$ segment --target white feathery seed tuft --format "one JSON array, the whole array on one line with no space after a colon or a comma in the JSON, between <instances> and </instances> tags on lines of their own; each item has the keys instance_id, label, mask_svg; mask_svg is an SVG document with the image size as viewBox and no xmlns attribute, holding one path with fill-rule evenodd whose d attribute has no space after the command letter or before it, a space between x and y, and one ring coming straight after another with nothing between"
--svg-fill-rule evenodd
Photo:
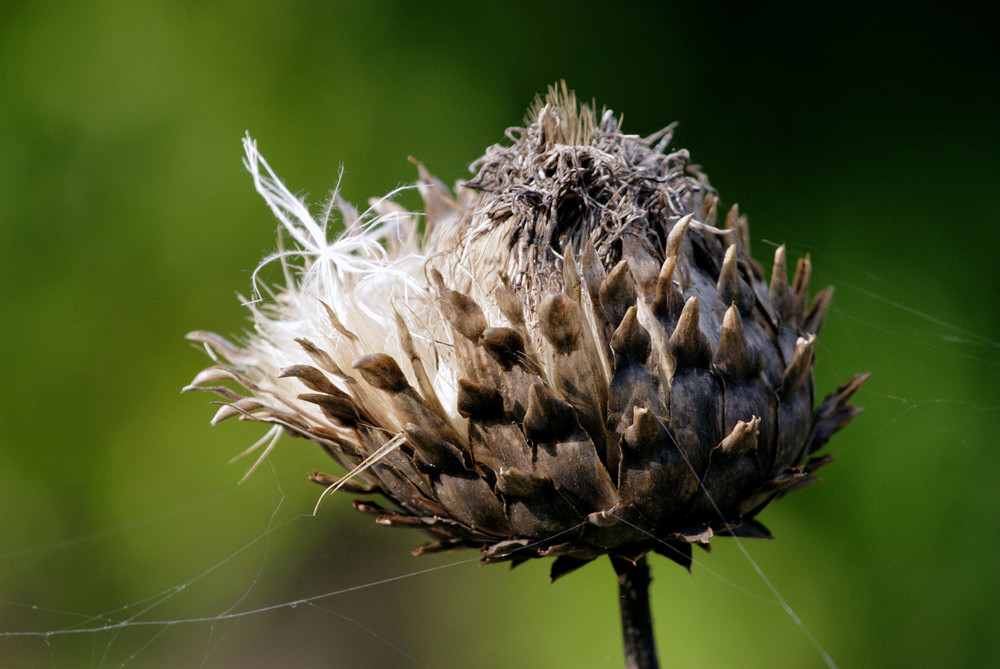
<instances>
[{"instance_id":1,"label":"white feathery seed tuft","mask_svg":"<svg viewBox=\"0 0 1000 669\"><path fill-rule=\"evenodd\" d=\"M302 362L305 353L299 340L306 339L328 352L335 369L328 369L332 382L345 392L350 391L346 374L355 358L371 353L384 353L401 360L405 358L397 332L397 311L410 333L436 393L456 424L463 421L456 411L457 377L450 331L439 314L428 275L429 265L435 265L451 284L453 263L437 262L443 250L434 247L435 241L455 239L463 210L456 208L454 216L436 220L433 234L420 235L419 224L423 214L406 211L391 200L402 191L423 186L403 186L372 202L369 209L360 213L339 198L335 190L321 217L315 217L305 202L290 191L258 150L257 142L247 134L243 142L246 155L244 162L256 189L280 223L279 233L292 238L294 249L280 249L264 258L252 273L252 300L246 300L254 327L237 346L216 335L201 341L214 360L221 358L239 367L257 387L256 395L272 412L305 411L318 425L325 422L320 408L295 400L302 387L295 379L280 379L282 368ZM285 278L281 285L264 285L262 271L277 261ZM465 285L477 281L464 273L455 282ZM342 231L333 230L336 213L345 225ZM383 399L375 394L370 399L378 404Z\"/></svg>"}]
</instances>

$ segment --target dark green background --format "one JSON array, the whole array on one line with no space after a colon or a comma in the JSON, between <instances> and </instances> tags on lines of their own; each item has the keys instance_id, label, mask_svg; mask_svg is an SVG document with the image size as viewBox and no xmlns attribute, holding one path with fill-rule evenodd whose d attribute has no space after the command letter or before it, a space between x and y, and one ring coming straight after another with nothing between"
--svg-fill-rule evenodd
<instances>
[{"instance_id":1,"label":"dark green background","mask_svg":"<svg viewBox=\"0 0 1000 669\"><path fill-rule=\"evenodd\" d=\"M874 373L857 400L868 411L831 443L825 483L784 500L761 516L779 539L744 544L808 629L784 613L734 543L718 540L689 574L654 557L654 614L665 667L822 667L812 633L841 667L1000 665L998 392L1000 345L997 301L998 62L992 23L947 6L936 13L838 3L815 3L806 15L781 6L738 10L712 2L643 10L607 2L537 8L533 4L213 2L6 2L0 8L0 286L0 656L5 667L81 666L617 667L621 664L614 581L609 565L598 562L550 587L544 562L508 570L466 563L378 585L378 581L475 557L471 552L412 559L420 534L382 529L350 511L346 496L327 500L316 519L307 516L320 490L304 478L314 467L331 468L318 447L285 438L266 467L238 487L245 465L225 463L262 434L259 426L231 423L210 430L208 398L177 393L207 361L182 338L192 328L237 334L246 324L236 293L248 291L250 270L274 245L276 225L241 166L241 138L248 129L282 178L314 203L325 199L343 164L342 194L358 204L413 179L412 154L449 182L468 176L466 166L521 118L533 95L562 77L582 95L625 114L625 129L644 135L678 119L677 141L706 169L724 199L749 213L755 253L769 266L774 242L787 242L792 255L813 254L815 285L837 284L836 302L818 346L818 389L824 393L860 370ZM190 621L370 585L316 601L232 620ZM61 634L131 618L143 624L115 631ZM24 630L56 632L49 639L6 635Z\"/></svg>"}]
</instances>

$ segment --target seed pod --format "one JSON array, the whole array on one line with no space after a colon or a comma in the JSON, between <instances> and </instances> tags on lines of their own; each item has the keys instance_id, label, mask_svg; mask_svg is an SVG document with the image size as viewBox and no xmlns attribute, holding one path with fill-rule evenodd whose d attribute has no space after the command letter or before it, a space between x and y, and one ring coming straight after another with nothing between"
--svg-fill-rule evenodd
<instances>
[{"instance_id":1,"label":"seed pod","mask_svg":"<svg viewBox=\"0 0 1000 669\"><path fill-rule=\"evenodd\" d=\"M240 345L203 332L192 334L218 361L189 386L218 391L228 403L212 422L234 416L266 422L320 445L350 471L347 478L315 473L313 481L357 494L379 493L397 506L393 512L367 502L355 504L387 525L422 528L436 540L416 552L465 546L480 549L485 562L559 556L552 573L558 577L602 554L633 563L649 551L675 551L671 558L689 565L691 543L707 543L713 535L770 536L754 516L777 497L813 481L812 472L827 460L809 457L860 411L848 402L867 377L858 375L823 401L815 413L812 368L818 334L832 298L832 289L821 290L807 310L810 259L802 258L789 285L785 247L778 248L769 285L751 253L747 219L734 207L717 228L719 199L702 175L689 170L687 151L664 152L670 131L647 140L624 134L611 111L599 116L565 92L553 91L530 112L525 128L510 131L514 144L488 148L474 179L457 187L455 198L420 165L420 190L426 204L426 226L421 234L417 217L377 204L374 219L353 223L332 243L321 238L322 227L276 178L248 139L248 163L258 189L301 245L300 260L271 305L250 304L256 330ZM234 380L248 395L214 384Z\"/></svg>"}]
</instances>

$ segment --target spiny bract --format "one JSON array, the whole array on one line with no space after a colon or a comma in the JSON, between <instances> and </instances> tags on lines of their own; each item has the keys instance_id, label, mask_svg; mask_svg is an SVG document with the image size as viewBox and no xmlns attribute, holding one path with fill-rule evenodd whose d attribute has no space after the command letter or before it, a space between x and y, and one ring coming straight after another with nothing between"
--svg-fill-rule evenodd
<instances>
[{"instance_id":1,"label":"spiny bract","mask_svg":"<svg viewBox=\"0 0 1000 669\"><path fill-rule=\"evenodd\" d=\"M810 268L809 257L799 259L791 286L787 281L785 249L778 248L769 285L751 255L747 223L734 206L717 225L718 196L681 150L666 153L673 127L645 139L623 134L610 110L599 118L563 87L537 102L524 128L510 129L511 146L492 146L474 166L478 176L456 188L456 196L419 166L424 222L385 199L363 215L335 200L347 228L333 243L325 226L279 182L248 138L247 163L256 185L299 248L278 253L287 278L268 301L250 304L255 328L240 345L208 332L190 334L217 361L188 387L214 390L226 400L213 422L233 416L272 424L262 458L282 431L315 441L352 474L342 479L316 472L313 481L355 493L380 493L396 508L356 500L355 507L386 525L421 528L437 539L414 552L469 546L479 548L485 562L557 556L551 572L555 578L603 554L634 561L651 550L689 566L692 544L706 545L712 535L770 536L753 517L774 499L814 481L813 472L831 459L812 455L859 412L848 402L867 376L857 375L813 410L812 353L833 292L824 288L806 308ZM226 380L238 382L250 395L214 383Z\"/></svg>"}]
</instances>

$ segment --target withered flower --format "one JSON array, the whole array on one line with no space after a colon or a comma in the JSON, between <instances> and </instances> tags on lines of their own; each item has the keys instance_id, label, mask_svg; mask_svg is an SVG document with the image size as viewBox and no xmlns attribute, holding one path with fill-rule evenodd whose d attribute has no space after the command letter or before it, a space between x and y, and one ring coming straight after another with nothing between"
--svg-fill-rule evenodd
<instances>
[{"instance_id":1,"label":"withered flower","mask_svg":"<svg viewBox=\"0 0 1000 669\"><path fill-rule=\"evenodd\" d=\"M393 507L358 500L353 505L385 525L421 528L435 539L414 553L461 547L478 548L485 563L553 556L553 579L604 555L610 556L622 584L624 626L630 666L655 666L645 589L649 577L644 558L651 550L689 567L692 544L707 546L711 536L770 537L755 517L771 501L815 481L813 473L831 458L813 454L859 412L848 402L867 376L857 375L814 408L812 369L815 343L832 298L832 288L824 288L808 303L809 257L800 258L789 286L784 246L776 250L770 283L751 255L747 221L734 207L720 217L718 196L684 150L669 151L673 126L645 138L623 134L610 110L598 116L562 87L536 103L524 127L508 130L511 146L494 145L474 165L476 177L451 191L418 164L424 214L409 213L385 198L364 214L335 199L346 230L332 243L328 238L329 211L319 220L279 182L250 139L244 143L255 184L297 247L271 256L285 268L285 283L268 291L270 298L249 303L255 329L238 344L204 331L190 334L216 361L188 386L216 391L226 400L212 423L234 416L274 426L256 446L266 455L282 431L314 441L350 473L342 478L315 472L313 481L355 494L381 494ZM235 381L249 393L241 395L219 381Z\"/></svg>"}]
</instances>

